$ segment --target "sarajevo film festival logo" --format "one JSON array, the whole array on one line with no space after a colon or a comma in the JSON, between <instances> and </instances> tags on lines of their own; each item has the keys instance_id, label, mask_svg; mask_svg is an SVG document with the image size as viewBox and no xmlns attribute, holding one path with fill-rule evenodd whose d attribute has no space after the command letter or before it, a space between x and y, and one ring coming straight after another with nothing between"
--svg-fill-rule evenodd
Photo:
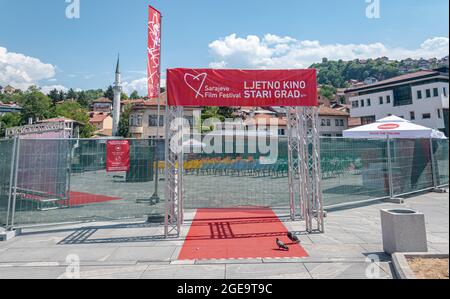
<instances>
[{"instance_id":1,"label":"sarajevo film festival logo","mask_svg":"<svg viewBox=\"0 0 450 299\"><path fill-rule=\"evenodd\" d=\"M80 19L80 0L65 0L66 3L68 3L68 5L65 12L67 18L70 19Z\"/></svg>"},{"instance_id":2,"label":"sarajevo film festival logo","mask_svg":"<svg viewBox=\"0 0 450 299\"><path fill-rule=\"evenodd\" d=\"M368 5L366 9L366 17L370 19L377 19L381 18L380 5L380 0L365 0Z\"/></svg>"},{"instance_id":3,"label":"sarajevo film festival logo","mask_svg":"<svg viewBox=\"0 0 450 299\"><path fill-rule=\"evenodd\" d=\"M184 80L188 87L192 89L196 94L196 98L200 97L199 96L203 98L204 96L201 92L202 89L207 77L207 73L203 73L198 75L194 75L187 73L186 73L184 77Z\"/></svg>"}]
</instances>

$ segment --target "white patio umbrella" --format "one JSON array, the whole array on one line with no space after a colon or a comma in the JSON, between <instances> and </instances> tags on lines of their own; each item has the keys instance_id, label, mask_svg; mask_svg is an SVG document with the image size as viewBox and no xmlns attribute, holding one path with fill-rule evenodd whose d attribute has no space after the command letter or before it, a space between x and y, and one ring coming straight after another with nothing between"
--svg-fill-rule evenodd
<instances>
[{"instance_id":1,"label":"white patio umbrella","mask_svg":"<svg viewBox=\"0 0 450 299\"><path fill-rule=\"evenodd\" d=\"M445 135L441 132L433 129L418 125L397 116L391 116L381 119L374 123L362 126L344 131L343 134L344 138L365 139L371 139L375 138L384 139L388 137L390 138L403 139L418 139L420 138L447 139Z\"/></svg>"}]
</instances>

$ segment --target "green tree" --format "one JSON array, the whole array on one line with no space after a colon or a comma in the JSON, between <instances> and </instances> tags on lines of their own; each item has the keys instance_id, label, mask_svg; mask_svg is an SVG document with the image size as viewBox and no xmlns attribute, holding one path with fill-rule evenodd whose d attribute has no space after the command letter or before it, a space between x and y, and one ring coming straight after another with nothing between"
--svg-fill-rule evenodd
<instances>
[{"instance_id":1,"label":"green tree","mask_svg":"<svg viewBox=\"0 0 450 299\"><path fill-rule=\"evenodd\" d=\"M121 95L121 100L128 100L129 98L127 94L122 92Z\"/></svg>"},{"instance_id":2,"label":"green tree","mask_svg":"<svg viewBox=\"0 0 450 299\"><path fill-rule=\"evenodd\" d=\"M66 98L66 99L71 100L76 100L77 98L77 94L71 87L67 93Z\"/></svg>"},{"instance_id":3,"label":"green tree","mask_svg":"<svg viewBox=\"0 0 450 299\"><path fill-rule=\"evenodd\" d=\"M86 90L85 92L87 99L89 103L89 105L91 104L93 100L95 100L104 96L104 91L102 89L99 89L95 90Z\"/></svg>"},{"instance_id":4,"label":"green tree","mask_svg":"<svg viewBox=\"0 0 450 299\"><path fill-rule=\"evenodd\" d=\"M51 99L45 95L36 88L32 86L23 96L21 103L22 107L22 123L27 123L30 117L34 120L39 119L45 119L54 116L51 109L52 103Z\"/></svg>"},{"instance_id":5,"label":"green tree","mask_svg":"<svg viewBox=\"0 0 450 299\"><path fill-rule=\"evenodd\" d=\"M320 89L319 93L321 96L326 98L330 100L334 99L337 91L335 90L337 89L330 85L323 85Z\"/></svg>"},{"instance_id":6,"label":"green tree","mask_svg":"<svg viewBox=\"0 0 450 299\"><path fill-rule=\"evenodd\" d=\"M57 101L64 101L66 98L66 93L62 90L60 90L59 93L59 100Z\"/></svg>"},{"instance_id":7,"label":"green tree","mask_svg":"<svg viewBox=\"0 0 450 299\"><path fill-rule=\"evenodd\" d=\"M114 91L112 86L108 86L107 90L105 91L103 96L111 100L112 102L114 98Z\"/></svg>"},{"instance_id":8,"label":"green tree","mask_svg":"<svg viewBox=\"0 0 450 299\"><path fill-rule=\"evenodd\" d=\"M201 132L206 132L214 130L214 128L213 124L211 124L205 127L204 124L205 120L211 119L223 121L226 120L224 116L220 114L220 107L207 107L203 109L201 119L202 122L201 127Z\"/></svg>"},{"instance_id":9,"label":"green tree","mask_svg":"<svg viewBox=\"0 0 450 299\"><path fill-rule=\"evenodd\" d=\"M49 92L48 97L52 100L53 104L56 104L56 102L60 101L60 95L59 91L55 88L56 89L53 89Z\"/></svg>"},{"instance_id":10,"label":"green tree","mask_svg":"<svg viewBox=\"0 0 450 299\"><path fill-rule=\"evenodd\" d=\"M87 95L85 91L80 91L77 96L77 101L82 108L89 108L90 102Z\"/></svg>"},{"instance_id":11,"label":"green tree","mask_svg":"<svg viewBox=\"0 0 450 299\"><path fill-rule=\"evenodd\" d=\"M89 114L88 110L84 108L77 102L72 101L68 101L63 103L56 105L54 114L60 117L64 117L69 118L78 122L82 125L82 129L80 131L80 138L88 138L92 137L93 133L94 133L95 129L89 122Z\"/></svg>"},{"instance_id":12,"label":"green tree","mask_svg":"<svg viewBox=\"0 0 450 299\"><path fill-rule=\"evenodd\" d=\"M136 90L132 92L130 96L130 99L140 99L140 97L137 91Z\"/></svg>"},{"instance_id":13,"label":"green tree","mask_svg":"<svg viewBox=\"0 0 450 299\"><path fill-rule=\"evenodd\" d=\"M20 113L7 113L2 116L0 116L0 137L4 137L5 135L6 129L9 128L13 127L20 126L22 117Z\"/></svg>"},{"instance_id":14,"label":"green tree","mask_svg":"<svg viewBox=\"0 0 450 299\"><path fill-rule=\"evenodd\" d=\"M126 138L132 137L129 131L129 120L132 110L132 105L130 104L125 106L120 118L119 123L118 132L119 136Z\"/></svg>"}]
</instances>

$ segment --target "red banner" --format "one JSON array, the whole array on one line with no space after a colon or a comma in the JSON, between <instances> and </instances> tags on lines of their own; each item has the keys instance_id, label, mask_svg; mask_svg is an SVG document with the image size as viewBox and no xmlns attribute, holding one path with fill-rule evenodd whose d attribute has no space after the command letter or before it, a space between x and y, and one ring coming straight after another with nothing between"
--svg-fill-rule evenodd
<instances>
[{"instance_id":1,"label":"red banner","mask_svg":"<svg viewBox=\"0 0 450 299\"><path fill-rule=\"evenodd\" d=\"M167 72L168 104L172 106L318 106L317 85L317 75L315 69L299 70L223 70L201 69L169 69Z\"/></svg>"},{"instance_id":2,"label":"red banner","mask_svg":"<svg viewBox=\"0 0 450 299\"><path fill-rule=\"evenodd\" d=\"M148 59L147 63L148 81L148 96L150 99L159 97L160 91L160 76L161 74L160 69L161 47L161 15L159 11L150 6L149 7L148 37Z\"/></svg>"},{"instance_id":3,"label":"red banner","mask_svg":"<svg viewBox=\"0 0 450 299\"><path fill-rule=\"evenodd\" d=\"M128 140L111 140L107 142L107 172L128 172L130 169L130 148Z\"/></svg>"}]
</instances>

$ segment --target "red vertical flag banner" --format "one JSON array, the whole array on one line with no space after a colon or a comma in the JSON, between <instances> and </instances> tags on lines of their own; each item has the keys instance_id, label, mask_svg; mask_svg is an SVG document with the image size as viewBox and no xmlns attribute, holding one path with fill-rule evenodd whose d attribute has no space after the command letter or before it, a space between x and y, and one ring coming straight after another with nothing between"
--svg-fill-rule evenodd
<instances>
[{"instance_id":1,"label":"red vertical flag banner","mask_svg":"<svg viewBox=\"0 0 450 299\"><path fill-rule=\"evenodd\" d=\"M128 140L111 140L107 142L107 172L128 172L130 169L130 146Z\"/></svg>"},{"instance_id":2,"label":"red vertical flag banner","mask_svg":"<svg viewBox=\"0 0 450 299\"><path fill-rule=\"evenodd\" d=\"M161 13L153 7L149 6L148 36L148 49L147 47L148 55L147 69L148 73L148 96L150 99L159 97L160 91L160 79L161 74L160 70L161 50Z\"/></svg>"}]
</instances>

